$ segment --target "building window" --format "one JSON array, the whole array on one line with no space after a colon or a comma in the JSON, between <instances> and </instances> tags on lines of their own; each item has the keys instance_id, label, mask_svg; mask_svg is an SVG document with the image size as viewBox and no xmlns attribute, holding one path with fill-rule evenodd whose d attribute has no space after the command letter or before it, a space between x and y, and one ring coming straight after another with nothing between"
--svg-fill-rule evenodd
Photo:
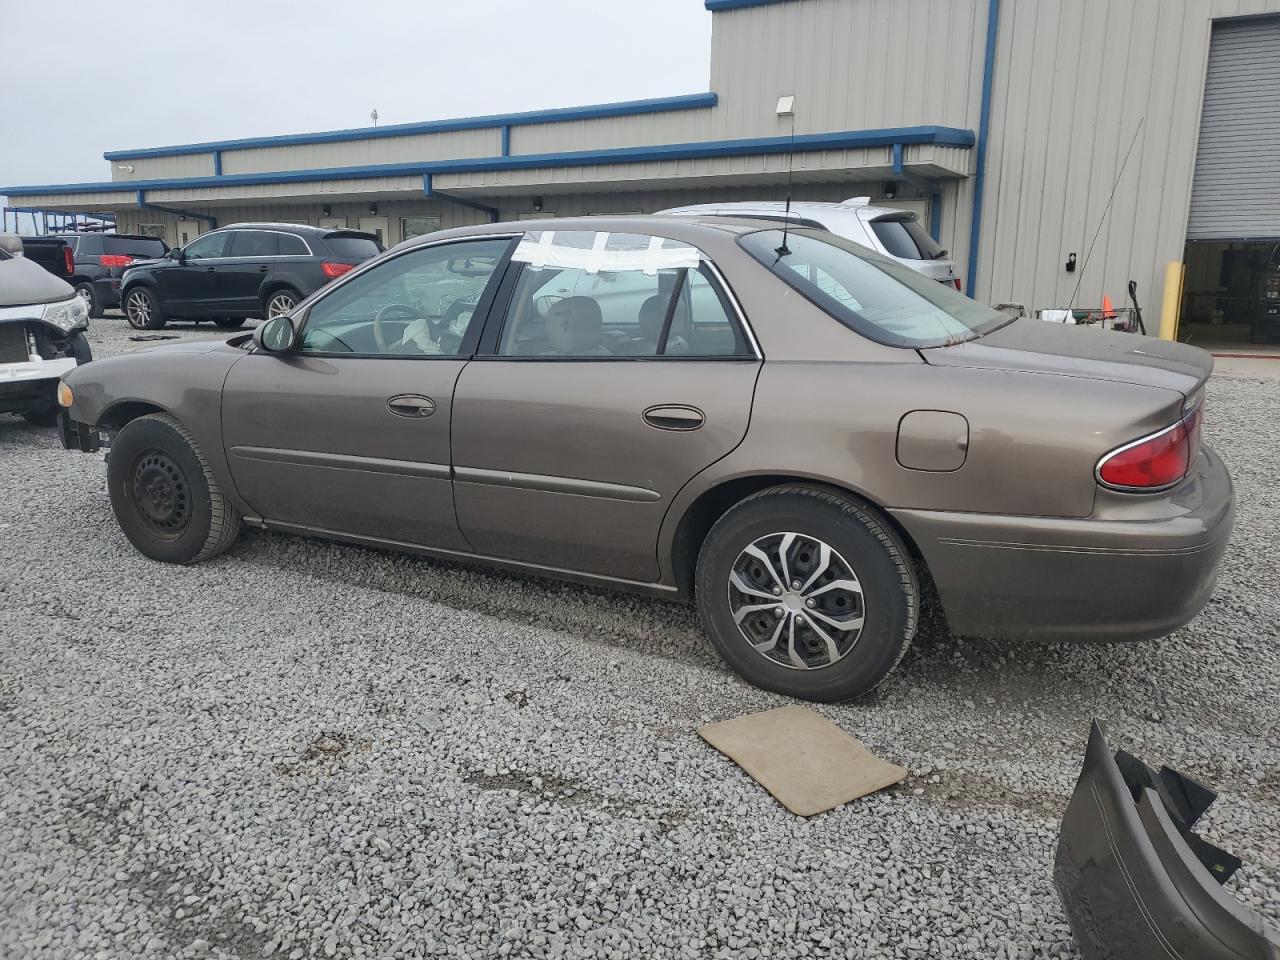
<instances>
[{"instance_id":1,"label":"building window","mask_svg":"<svg viewBox=\"0 0 1280 960\"><path fill-rule=\"evenodd\" d=\"M441 218L437 216L419 216L417 217L402 217L400 220L402 240L407 240L439 230L441 226Z\"/></svg>"},{"instance_id":2,"label":"building window","mask_svg":"<svg viewBox=\"0 0 1280 960\"><path fill-rule=\"evenodd\" d=\"M141 223L139 226L139 233L142 235L164 239L165 235L165 228L164 224L158 223Z\"/></svg>"}]
</instances>

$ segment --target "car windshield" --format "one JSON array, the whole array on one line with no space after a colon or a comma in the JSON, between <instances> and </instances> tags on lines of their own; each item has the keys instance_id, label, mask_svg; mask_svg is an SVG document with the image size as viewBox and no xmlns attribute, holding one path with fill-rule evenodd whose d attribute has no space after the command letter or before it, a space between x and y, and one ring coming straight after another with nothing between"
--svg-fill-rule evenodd
<instances>
[{"instance_id":1,"label":"car windshield","mask_svg":"<svg viewBox=\"0 0 1280 960\"><path fill-rule=\"evenodd\" d=\"M875 252L830 233L808 229L792 229L785 236L781 230L766 230L744 235L739 241L743 248L770 271L844 325L873 340L887 345L917 348L940 346L976 338L1009 322L1009 317L966 297L949 287Z\"/></svg>"}]
</instances>

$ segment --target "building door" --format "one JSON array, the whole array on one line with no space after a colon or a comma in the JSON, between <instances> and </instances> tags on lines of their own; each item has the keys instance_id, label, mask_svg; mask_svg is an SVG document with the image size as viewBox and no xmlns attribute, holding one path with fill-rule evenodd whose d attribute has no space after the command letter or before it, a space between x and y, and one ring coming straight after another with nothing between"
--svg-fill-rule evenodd
<instances>
[{"instance_id":1,"label":"building door","mask_svg":"<svg viewBox=\"0 0 1280 960\"><path fill-rule=\"evenodd\" d=\"M1280 99L1280 16L1222 21L1213 27L1189 220L1184 309L1179 330L1179 337L1207 347L1247 341L1266 343L1280 341Z\"/></svg>"},{"instance_id":2,"label":"building door","mask_svg":"<svg viewBox=\"0 0 1280 960\"><path fill-rule=\"evenodd\" d=\"M190 220L180 220L177 224L177 246L184 247L201 234L202 221Z\"/></svg>"},{"instance_id":3,"label":"building door","mask_svg":"<svg viewBox=\"0 0 1280 960\"><path fill-rule=\"evenodd\" d=\"M384 216L365 216L358 219L358 229L363 232L374 234L383 246L389 246L388 240L389 218Z\"/></svg>"}]
</instances>

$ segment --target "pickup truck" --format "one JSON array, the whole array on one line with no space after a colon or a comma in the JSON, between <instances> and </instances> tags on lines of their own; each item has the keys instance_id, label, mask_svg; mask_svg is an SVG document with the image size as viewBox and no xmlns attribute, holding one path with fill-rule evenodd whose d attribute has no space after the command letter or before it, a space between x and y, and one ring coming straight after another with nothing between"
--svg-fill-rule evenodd
<instances>
[{"instance_id":1,"label":"pickup truck","mask_svg":"<svg viewBox=\"0 0 1280 960\"><path fill-rule=\"evenodd\" d=\"M38 264L59 279L70 282L75 272L74 248L61 237L45 236L37 237L22 237L23 257Z\"/></svg>"},{"instance_id":2,"label":"pickup truck","mask_svg":"<svg viewBox=\"0 0 1280 960\"><path fill-rule=\"evenodd\" d=\"M88 309L84 301L65 280L53 276L36 261L25 256L26 243L14 234L0 234L0 412L18 413L37 426L54 426L58 417L57 389L62 375L92 359L87 337Z\"/></svg>"}]
</instances>

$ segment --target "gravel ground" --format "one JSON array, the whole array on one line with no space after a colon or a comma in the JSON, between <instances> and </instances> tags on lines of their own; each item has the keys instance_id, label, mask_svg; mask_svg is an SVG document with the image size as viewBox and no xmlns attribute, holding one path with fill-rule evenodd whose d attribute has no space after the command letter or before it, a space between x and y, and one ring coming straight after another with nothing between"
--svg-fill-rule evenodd
<instances>
[{"instance_id":1,"label":"gravel ground","mask_svg":"<svg viewBox=\"0 0 1280 960\"><path fill-rule=\"evenodd\" d=\"M227 556L194 568L162 567L137 555L113 523L100 458L61 453L53 434L0 415L0 957L549 957L1076 957L1049 874L1059 819L1081 763L1089 718L1108 718L1113 740L1149 761L1181 768L1222 790L1203 832L1247 861L1229 891L1280 925L1280 537L1279 381L1215 380L1210 387L1208 436L1230 465L1239 489L1239 518L1216 597L1197 621L1166 640L1133 645L1043 646L955 640L932 628L915 645L893 680L869 701L817 709L913 774L903 785L807 821L792 816L693 732L698 725L787 702L743 684L716 659L688 608L251 530ZM138 347L120 318L94 324L99 357Z\"/></svg>"}]
</instances>

